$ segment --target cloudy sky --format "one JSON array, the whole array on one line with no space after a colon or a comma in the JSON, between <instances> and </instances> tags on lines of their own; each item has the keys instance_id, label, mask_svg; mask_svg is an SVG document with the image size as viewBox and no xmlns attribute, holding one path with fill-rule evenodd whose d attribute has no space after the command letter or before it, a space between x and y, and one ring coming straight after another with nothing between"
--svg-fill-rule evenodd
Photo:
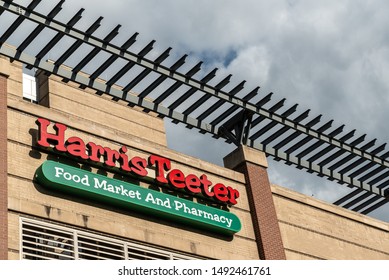
<instances>
[{"instance_id":1,"label":"cloudy sky","mask_svg":"<svg viewBox=\"0 0 389 280\"><path fill-rule=\"evenodd\" d=\"M121 33L116 39L122 42L136 32L140 33L135 48L141 48L155 38L155 55L169 47L173 47L172 62L187 52L190 61L204 61L204 70L219 67L218 78L223 78L228 74L233 74L231 85L247 80L245 89L250 90L257 86L261 87L260 94L264 96L273 91L276 99L287 98L287 104L292 105L298 102L301 112L310 108L313 116L323 114L323 120L335 119L334 125L346 124L347 131L357 129L357 135L368 134L367 140L378 139L377 144L385 143L389 140L388 113L389 103L389 2L376 0L366 1L359 0L347 1L330 0L322 1L276 0L272 1L258 0L114 0L107 1L85 0L66 0L59 18L66 20L80 8L85 8L84 18L77 27L87 27L99 16L104 16L103 25L96 34L106 34L118 24L122 24ZM269 159L271 181L321 199L332 202L350 190L346 188ZM170 148L222 165L222 157L229 153L234 147L187 129L167 122L168 139ZM371 215L389 222L389 207L383 207ZM52 8L53 2L42 0L48 2Z\"/></svg>"}]
</instances>

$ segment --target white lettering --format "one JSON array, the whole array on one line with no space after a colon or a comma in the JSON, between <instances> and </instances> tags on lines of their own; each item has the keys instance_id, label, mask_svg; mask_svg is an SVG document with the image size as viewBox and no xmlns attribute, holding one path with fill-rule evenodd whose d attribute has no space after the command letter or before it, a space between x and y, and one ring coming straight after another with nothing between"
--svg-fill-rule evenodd
<instances>
[{"instance_id":1,"label":"white lettering","mask_svg":"<svg viewBox=\"0 0 389 280\"><path fill-rule=\"evenodd\" d=\"M189 207L187 207L185 203L182 203L184 208L184 212L190 214L192 213ZM197 213L195 213L193 214L197 216Z\"/></svg>"},{"instance_id":2,"label":"white lettering","mask_svg":"<svg viewBox=\"0 0 389 280\"><path fill-rule=\"evenodd\" d=\"M212 214L208 212L198 209L194 207L191 208L187 207L185 203L178 201L174 201L174 209L177 211L183 211L188 214L195 216L202 217L206 219L210 220L224 224L229 228L231 227L232 223L232 219L230 219L224 216L221 216L217 214Z\"/></svg>"},{"instance_id":3,"label":"white lettering","mask_svg":"<svg viewBox=\"0 0 389 280\"><path fill-rule=\"evenodd\" d=\"M81 183L86 186L90 186L89 181L89 177L86 173L85 176L81 179Z\"/></svg>"},{"instance_id":4,"label":"white lettering","mask_svg":"<svg viewBox=\"0 0 389 280\"><path fill-rule=\"evenodd\" d=\"M63 173L63 175L64 179L69 180L73 179L72 178L71 174L67 172Z\"/></svg>"},{"instance_id":5,"label":"white lettering","mask_svg":"<svg viewBox=\"0 0 389 280\"><path fill-rule=\"evenodd\" d=\"M98 188L102 188L106 189L107 180L106 182L106 180L102 180L100 183L98 178L94 178L95 183L94 187L98 189Z\"/></svg>"},{"instance_id":6,"label":"white lettering","mask_svg":"<svg viewBox=\"0 0 389 280\"><path fill-rule=\"evenodd\" d=\"M115 189L113 185L112 184L108 184L106 189L104 186L104 190L108 190L110 192L115 193Z\"/></svg>"},{"instance_id":7,"label":"white lettering","mask_svg":"<svg viewBox=\"0 0 389 280\"><path fill-rule=\"evenodd\" d=\"M152 194L153 193L148 193L146 198L145 201L147 202L151 202L153 204L162 206L170 209L172 208L170 203L170 199L168 197L164 200L163 200L159 198L154 198Z\"/></svg>"},{"instance_id":8,"label":"white lettering","mask_svg":"<svg viewBox=\"0 0 389 280\"><path fill-rule=\"evenodd\" d=\"M125 196L129 196L128 191L129 190L125 189L122 185L120 185L121 191L121 195Z\"/></svg>"},{"instance_id":9,"label":"white lettering","mask_svg":"<svg viewBox=\"0 0 389 280\"><path fill-rule=\"evenodd\" d=\"M69 181L71 180L76 183L80 183L86 186L90 186L89 183L89 178L87 174L85 174L82 178L78 175L76 174L72 174L68 172L65 172L63 168L58 167L54 167L55 169L55 177L60 178L58 177L63 177L64 179Z\"/></svg>"},{"instance_id":10,"label":"white lettering","mask_svg":"<svg viewBox=\"0 0 389 280\"><path fill-rule=\"evenodd\" d=\"M175 210L177 210L177 211L181 209L183 206L183 204L182 203L178 201L174 201L175 206Z\"/></svg>"},{"instance_id":11,"label":"white lettering","mask_svg":"<svg viewBox=\"0 0 389 280\"><path fill-rule=\"evenodd\" d=\"M227 227L230 228L232 223L232 219L228 219L226 218L227 223Z\"/></svg>"},{"instance_id":12,"label":"white lettering","mask_svg":"<svg viewBox=\"0 0 389 280\"><path fill-rule=\"evenodd\" d=\"M79 183L81 180L81 179L78 175L74 175L73 174L72 179L75 183Z\"/></svg>"},{"instance_id":13,"label":"white lettering","mask_svg":"<svg viewBox=\"0 0 389 280\"><path fill-rule=\"evenodd\" d=\"M145 200L146 202L150 202L154 204L155 204L154 198L152 194L153 193L148 193Z\"/></svg>"},{"instance_id":14,"label":"white lettering","mask_svg":"<svg viewBox=\"0 0 389 280\"><path fill-rule=\"evenodd\" d=\"M128 193L128 197L135 199L135 198L139 200L141 200L141 196L139 195L141 195L139 191L129 190Z\"/></svg>"},{"instance_id":15,"label":"white lettering","mask_svg":"<svg viewBox=\"0 0 389 280\"><path fill-rule=\"evenodd\" d=\"M64 171L64 169L59 167L55 167L56 172L55 177L57 177L57 178L61 176L59 175L62 175Z\"/></svg>"}]
</instances>

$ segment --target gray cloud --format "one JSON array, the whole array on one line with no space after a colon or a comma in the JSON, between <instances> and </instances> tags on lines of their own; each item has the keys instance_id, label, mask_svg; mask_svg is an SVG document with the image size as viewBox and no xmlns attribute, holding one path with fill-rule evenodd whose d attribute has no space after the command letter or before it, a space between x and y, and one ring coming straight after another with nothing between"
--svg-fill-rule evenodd
<instances>
[{"instance_id":1,"label":"gray cloud","mask_svg":"<svg viewBox=\"0 0 389 280\"><path fill-rule=\"evenodd\" d=\"M78 26L82 30L101 15L105 17L99 34L105 35L117 24L122 24L121 34L115 41L122 42L135 32L140 32L139 41L133 48L140 48L153 39L157 40L155 55L170 46L174 49L170 62L186 53L190 54L190 61L204 60L206 70L219 67L218 81L231 72L234 84L247 79L246 92L259 84L262 96L272 91L278 99L286 97L290 106L298 102L302 110L310 108L312 117L322 113L325 119L336 119L335 125L346 124L346 132L356 128L358 136L367 132L369 139L378 138L380 144L389 140L389 129L387 125L389 102L389 44L389 16L389 3L382 1L304 1L212 0L189 0L185 1L169 0L91 1L67 0L61 18L67 19L81 7L86 8L85 17ZM328 201L333 201L345 193L348 189L292 168L271 162L270 176L272 181ZM169 147L221 165L221 160L233 147L191 131L167 123ZM389 222L389 207L384 207L372 215Z\"/></svg>"}]
</instances>

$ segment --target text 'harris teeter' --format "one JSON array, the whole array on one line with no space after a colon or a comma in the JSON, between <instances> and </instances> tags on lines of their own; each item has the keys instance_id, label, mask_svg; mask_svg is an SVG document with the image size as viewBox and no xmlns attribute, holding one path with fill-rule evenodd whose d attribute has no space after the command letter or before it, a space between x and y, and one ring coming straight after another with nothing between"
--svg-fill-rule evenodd
<instances>
[{"instance_id":1,"label":"text 'harris teeter'","mask_svg":"<svg viewBox=\"0 0 389 280\"><path fill-rule=\"evenodd\" d=\"M151 168L155 169L155 182L162 185L168 185L173 188L177 189L181 189L192 195L199 195L223 204L235 205L239 196L238 190L220 183L213 184L208 178L206 174L198 176L194 174L185 175L180 169L171 169L171 160L157 155L150 155L147 159L137 156L130 158L126 155L127 147L123 146L116 150L101 146L91 142L86 143L80 138L75 136L69 137L65 140L65 133L67 126L63 124L55 123L53 126L55 133L49 133L48 129L50 121L39 117L36 122L38 126L38 137L37 144L42 147L47 148L52 148L56 151L62 153L66 153L71 156L86 161L100 163L102 158L104 160L103 164L109 167L113 168L117 167L122 171L139 178L146 177L148 174L147 168Z\"/></svg>"}]
</instances>

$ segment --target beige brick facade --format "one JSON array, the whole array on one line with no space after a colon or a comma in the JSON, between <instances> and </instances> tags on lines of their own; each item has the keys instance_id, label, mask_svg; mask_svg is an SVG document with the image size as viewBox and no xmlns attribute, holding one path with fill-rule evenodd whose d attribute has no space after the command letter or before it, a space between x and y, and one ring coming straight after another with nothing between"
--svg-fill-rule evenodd
<instances>
[{"instance_id":1,"label":"beige brick facade","mask_svg":"<svg viewBox=\"0 0 389 280\"><path fill-rule=\"evenodd\" d=\"M257 246L258 233L252 220L253 206L262 195L259 191L251 202L246 189L246 182L252 179L269 186L266 169L256 178L245 178L244 174L179 153L167 147L163 121L153 114L148 114L137 108L132 108L105 95L97 95L93 90L79 88L76 84L67 84L57 77L38 74L40 104L35 104L22 99L22 66L0 57L0 85L1 101L0 114L7 116L7 121L1 123L4 127L0 132L0 147L7 147L0 150L3 165L0 170L0 178L2 185L0 192L0 210L1 234L0 252L4 258L20 259L20 217L27 217L124 239L153 245L204 258L219 259L259 259L261 254ZM46 118L53 123L61 123L67 126L66 137L75 136L115 150L124 145L128 148L128 157L137 156L146 158L153 153L171 160L173 166L188 174L206 174L212 182L219 182L237 189L241 193L237 203L228 210L238 216L242 224L242 229L232 237L227 237L184 225L93 201L79 198L45 189L33 180L37 168L48 159L79 166L86 164L42 149L36 145L37 127L35 122L38 117ZM266 212L273 211L272 223L276 223L281 240L274 246L270 231L267 238L267 250L277 247L277 256L284 254L289 259L389 259L388 224L300 195L277 186L272 186L273 204L263 205L262 216L266 217ZM92 165L92 172L106 173L108 177L118 176L107 169ZM270 222L266 222L258 227L265 233ZM148 182L141 182L140 187L148 187ZM261 258L272 258L264 254ZM267 159L262 155L262 161Z\"/></svg>"},{"instance_id":2,"label":"beige brick facade","mask_svg":"<svg viewBox=\"0 0 389 280\"><path fill-rule=\"evenodd\" d=\"M273 196L281 230L282 237L285 248L287 259L389 259L389 224L374 219L318 200L286 189L272 184Z\"/></svg>"},{"instance_id":3,"label":"beige brick facade","mask_svg":"<svg viewBox=\"0 0 389 280\"><path fill-rule=\"evenodd\" d=\"M6 127L7 121L7 77L4 73L0 73L0 135L0 199L0 259L7 259L8 237L8 225L7 202L8 195L7 190L7 131Z\"/></svg>"},{"instance_id":4,"label":"beige brick facade","mask_svg":"<svg viewBox=\"0 0 389 280\"><path fill-rule=\"evenodd\" d=\"M16 90L8 94L8 145L7 149L8 167L8 199L9 233L8 257L14 259L20 258L19 225L19 216L31 217L87 229L104 234L151 244L205 258L220 259L258 259L258 254L255 244L253 228L250 219L249 208L242 174L178 153L167 148L163 121L155 116L132 109L125 105L87 90L81 90L75 85L64 84L59 78L40 75L39 84L44 101L43 106L22 100L20 91ZM233 186L241 192L238 206L232 207L231 212L239 217L243 225L241 231L232 238L226 238L198 229L133 212L120 209L46 190L33 181L36 169L46 160L59 160L72 164L72 160L38 149L36 144L37 128L35 121L39 117L67 125L66 137L77 136L87 142L92 141L106 147L117 149L123 145L129 147L128 156L147 157L153 153L170 159L175 168L182 170L186 174L206 174L211 181ZM14 88L20 88L21 72L15 77ZM97 172L97 168L93 168L93 172ZM109 178L114 175L109 173Z\"/></svg>"}]
</instances>

